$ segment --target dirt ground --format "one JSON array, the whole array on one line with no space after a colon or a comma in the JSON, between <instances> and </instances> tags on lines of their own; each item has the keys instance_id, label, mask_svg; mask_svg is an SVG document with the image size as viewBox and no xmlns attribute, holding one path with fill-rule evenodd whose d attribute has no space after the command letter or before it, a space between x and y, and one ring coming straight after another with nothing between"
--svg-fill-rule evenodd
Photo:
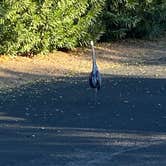
<instances>
[{"instance_id":1,"label":"dirt ground","mask_svg":"<svg viewBox=\"0 0 166 166\"><path fill-rule=\"evenodd\" d=\"M0 89L17 87L21 85L29 83L43 79L48 80L53 79L58 76L65 76L69 77L74 75L78 75L88 73L91 71L91 50L87 48L79 48L72 52L66 53L58 51L47 55L39 55L32 58L22 57L0 56ZM97 58L97 62L99 66L101 73L104 74L120 75L129 76L137 76L155 78L166 78L166 37L164 37L155 41L151 41L133 40L123 41L109 44L104 43L96 45Z\"/></svg>"},{"instance_id":2,"label":"dirt ground","mask_svg":"<svg viewBox=\"0 0 166 166\"><path fill-rule=\"evenodd\" d=\"M31 58L21 57L10 57L2 56L0 59L0 84L1 88L0 93L0 166L106 166L166 166L166 104L165 100L166 92L166 39L163 38L157 41L124 41L111 44L100 44L96 45L97 57L97 61L102 74L102 88L94 98L94 91L88 86L88 74L91 69L91 54L89 49L77 49L76 51L68 53L56 52L47 56L42 55ZM9 90L2 90L5 88Z\"/></svg>"}]
</instances>

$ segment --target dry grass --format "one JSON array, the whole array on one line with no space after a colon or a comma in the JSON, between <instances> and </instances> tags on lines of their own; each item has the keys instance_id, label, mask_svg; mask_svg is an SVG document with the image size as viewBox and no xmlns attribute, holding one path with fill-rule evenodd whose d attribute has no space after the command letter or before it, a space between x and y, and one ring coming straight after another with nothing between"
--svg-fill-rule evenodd
<instances>
[{"instance_id":1,"label":"dry grass","mask_svg":"<svg viewBox=\"0 0 166 166\"><path fill-rule=\"evenodd\" d=\"M0 59L0 76L1 80L0 87L14 87L19 86L26 83L36 81L40 79L46 79L48 80L58 76L69 76L78 75L84 73L89 73L91 69L91 58L90 54L86 55L82 55L74 53L54 52L56 53L51 53L47 55L42 55L34 56L33 58L23 57L19 57L1 56ZM103 71L112 68L118 68L120 64L116 63L111 63L105 60L100 60L99 58L98 63L98 65L102 72Z\"/></svg>"},{"instance_id":2,"label":"dry grass","mask_svg":"<svg viewBox=\"0 0 166 166\"><path fill-rule=\"evenodd\" d=\"M70 74L89 73L91 69L91 56L84 56L76 55L69 53L60 52L56 52L51 54L45 55L39 55L32 58L22 57L17 57L1 56L0 58L1 68L21 73L25 73L41 75L55 75L55 76L59 75ZM99 69L100 67L102 71L103 70L110 68L114 68L119 67L119 63L111 63L106 60L99 59L98 61ZM3 75L4 73L6 77L8 75L2 71L0 71L0 76L5 76Z\"/></svg>"}]
</instances>

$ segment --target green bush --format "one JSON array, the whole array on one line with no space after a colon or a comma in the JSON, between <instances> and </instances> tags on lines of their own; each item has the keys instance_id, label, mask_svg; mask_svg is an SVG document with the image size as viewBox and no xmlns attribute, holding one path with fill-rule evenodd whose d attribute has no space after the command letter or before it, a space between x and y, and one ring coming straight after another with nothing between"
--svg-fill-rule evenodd
<instances>
[{"instance_id":1,"label":"green bush","mask_svg":"<svg viewBox=\"0 0 166 166\"><path fill-rule=\"evenodd\" d=\"M114 39L119 39L127 37L146 37L151 38L155 37L160 34L165 30L166 30L166 1L164 0L107 0L105 9L106 11L103 15L103 23L105 26L105 33L102 37L102 40L106 41Z\"/></svg>"},{"instance_id":2,"label":"green bush","mask_svg":"<svg viewBox=\"0 0 166 166\"><path fill-rule=\"evenodd\" d=\"M101 11L104 4L104 0L39 0L0 0L0 53L3 54L33 54L42 52L46 52L61 48L65 48L70 49L78 45L86 44L90 39L96 39L99 31L101 31L101 22L98 16Z\"/></svg>"}]
</instances>

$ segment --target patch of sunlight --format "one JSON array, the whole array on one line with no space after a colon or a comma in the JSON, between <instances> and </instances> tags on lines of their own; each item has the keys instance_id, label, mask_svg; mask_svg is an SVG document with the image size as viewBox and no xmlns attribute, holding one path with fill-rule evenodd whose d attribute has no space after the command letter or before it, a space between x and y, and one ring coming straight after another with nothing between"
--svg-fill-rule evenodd
<instances>
[{"instance_id":1,"label":"patch of sunlight","mask_svg":"<svg viewBox=\"0 0 166 166\"><path fill-rule=\"evenodd\" d=\"M114 131L103 129L87 128L83 128L65 127L54 127L36 126L26 126L18 124L12 125L9 124L6 126L0 124L0 128L11 128L15 129L17 128L27 130L25 129L41 130L50 131L51 129L52 133L51 136L54 137L58 136L67 137L78 137L87 138L110 139L118 139L116 138L127 140L139 140L140 142L145 141L160 141L158 140L166 141L166 133L154 132L150 132L132 131L128 131L128 130L121 132L123 131ZM1 112L0 117L6 117L11 118L8 116L4 116L6 115L2 113ZM17 119L24 120L23 118L10 117L13 119Z\"/></svg>"},{"instance_id":2,"label":"patch of sunlight","mask_svg":"<svg viewBox=\"0 0 166 166\"><path fill-rule=\"evenodd\" d=\"M8 61L12 59L12 56L2 55L0 55L0 62L2 63Z\"/></svg>"},{"instance_id":3,"label":"patch of sunlight","mask_svg":"<svg viewBox=\"0 0 166 166\"><path fill-rule=\"evenodd\" d=\"M25 119L24 118L14 117L6 115L6 113L1 112L0 115L0 121L25 121Z\"/></svg>"}]
</instances>

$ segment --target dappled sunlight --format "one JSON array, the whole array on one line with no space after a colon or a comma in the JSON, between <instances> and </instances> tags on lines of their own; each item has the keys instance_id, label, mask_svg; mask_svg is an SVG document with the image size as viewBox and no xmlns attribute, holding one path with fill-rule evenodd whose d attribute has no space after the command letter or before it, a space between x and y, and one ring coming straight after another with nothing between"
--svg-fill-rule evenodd
<instances>
[{"instance_id":1,"label":"dappled sunlight","mask_svg":"<svg viewBox=\"0 0 166 166\"><path fill-rule=\"evenodd\" d=\"M0 112L0 120L1 122L5 121L6 123L6 121L10 122L14 121L13 122L25 121L25 119L23 118L11 116L8 116L7 113L3 112Z\"/></svg>"},{"instance_id":2,"label":"dappled sunlight","mask_svg":"<svg viewBox=\"0 0 166 166\"><path fill-rule=\"evenodd\" d=\"M151 145L164 143L166 140L166 135L165 133L155 132L146 132L126 130L127 131L114 131L102 129L88 128L83 128L61 127L35 126L16 124L0 124L0 129L10 130L12 131L17 130L19 134L23 136L23 135L32 134L32 135L28 135L33 137L33 132L34 134L35 132L36 138L43 140L43 144L45 141L49 144L57 144L61 142L65 144L66 145L70 145L71 143L80 145L82 141L82 144L94 145L94 144L98 145L115 146L127 146L127 147L139 145L146 145L146 143L149 147ZM67 143L63 138L64 138L68 139ZM53 141L47 141L46 137L47 138ZM80 142L76 140L81 139Z\"/></svg>"},{"instance_id":3,"label":"dappled sunlight","mask_svg":"<svg viewBox=\"0 0 166 166\"><path fill-rule=\"evenodd\" d=\"M127 63L131 65L135 65L139 64L144 65L154 65L156 66L161 65L165 65L166 63L165 59L166 57L165 50L166 52L165 45L165 38L163 42L141 41L135 42L131 40L132 41L126 41L111 43L112 44L106 43L102 43L97 45L97 53L100 55L98 56L106 60L119 63Z\"/></svg>"},{"instance_id":4,"label":"dappled sunlight","mask_svg":"<svg viewBox=\"0 0 166 166\"><path fill-rule=\"evenodd\" d=\"M4 116L0 116L0 121L17 121L15 122L20 121L24 121L26 119L16 117Z\"/></svg>"},{"instance_id":5,"label":"dappled sunlight","mask_svg":"<svg viewBox=\"0 0 166 166\"><path fill-rule=\"evenodd\" d=\"M162 146L166 141L166 133L154 132L127 131L115 131L102 129L88 128L59 127L35 126L26 125L18 124L14 124L10 125L0 124L0 130L4 133L0 140L0 147L1 145L0 154L3 155L9 156L14 153L16 158L21 155L24 159L27 156L35 156L39 153L40 162L36 160L36 164L40 164L43 162L42 158L41 153L44 153L48 155L49 161L54 161L55 163L57 159L65 158L69 166L74 162L76 164L80 164L83 166L85 162L98 164L102 161L111 161L113 162L116 157L120 157L124 155L130 156L135 155L139 158L148 157L146 158L155 157L164 159L165 155L163 153L153 154L144 154L141 150L145 151L145 149L152 148L156 146ZM11 148L15 145L18 148Z\"/></svg>"}]
</instances>

